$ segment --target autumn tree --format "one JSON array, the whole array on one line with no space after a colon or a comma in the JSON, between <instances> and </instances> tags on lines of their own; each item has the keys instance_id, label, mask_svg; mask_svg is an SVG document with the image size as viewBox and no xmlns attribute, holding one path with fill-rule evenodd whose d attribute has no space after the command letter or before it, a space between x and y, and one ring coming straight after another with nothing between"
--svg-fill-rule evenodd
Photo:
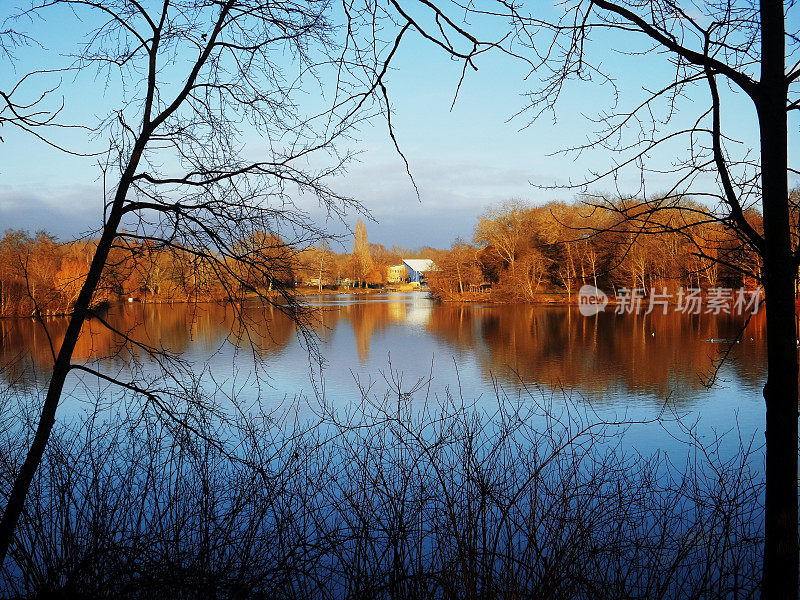
<instances>
[{"instance_id":1,"label":"autumn tree","mask_svg":"<svg viewBox=\"0 0 800 600\"><path fill-rule=\"evenodd\" d=\"M525 205L519 201L513 200L499 206L489 207L481 217L475 227L474 241L483 247L491 247L498 257L508 265L513 270L520 246L523 242L524 228L524 222L526 211Z\"/></svg>"},{"instance_id":2,"label":"autumn tree","mask_svg":"<svg viewBox=\"0 0 800 600\"><path fill-rule=\"evenodd\" d=\"M351 256L351 261L354 277L362 286L366 283L368 275L373 268L373 262L366 227L361 219L358 219L355 229L353 249Z\"/></svg>"},{"instance_id":3,"label":"autumn tree","mask_svg":"<svg viewBox=\"0 0 800 600\"><path fill-rule=\"evenodd\" d=\"M519 293L525 300L532 300L536 299L542 288L548 284L548 274L552 266L552 259L543 250L534 246L527 249L518 262L518 267L514 277L514 289L519 291Z\"/></svg>"},{"instance_id":4,"label":"autumn tree","mask_svg":"<svg viewBox=\"0 0 800 600\"><path fill-rule=\"evenodd\" d=\"M458 238L452 245L450 250L439 251L432 255L437 269L428 273L426 277L429 286L437 296L444 298L456 298L470 291L471 286L478 285L482 282L482 274L477 257L478 249Z\"/></svg>"},{"instance_id":5,"label":"autumn tree","mask_svg":"<svg viewBox=\"0 0 800 600\"><path fill-rule=\"evenodd\" d=\"M317 280L318 291L322 291L325 279L335 278L335 255L330 246L327 240L323 240L318 246L307 249L299 254L298 258L301 265L301 268L307 277Z\"/></svg>"}]
</instances>

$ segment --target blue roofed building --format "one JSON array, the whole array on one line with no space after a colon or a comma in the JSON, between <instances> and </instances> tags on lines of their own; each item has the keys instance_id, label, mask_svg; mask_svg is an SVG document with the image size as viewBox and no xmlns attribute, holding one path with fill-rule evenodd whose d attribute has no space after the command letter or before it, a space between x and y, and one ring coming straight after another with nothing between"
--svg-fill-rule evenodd
<instances>
[{"instance_id":1,"label":"blue roofed building","mask_svg":"<svg viewBox=\"0 0 800 600\"><path fill-rule=\"evenodd\" d=\"M407 273L407 281L411 283L416 283L421 285L425 285L425 277L428 272L438 270L432 259L403 259L403 265L405 266Z\"/></svg>"}]
</instances>

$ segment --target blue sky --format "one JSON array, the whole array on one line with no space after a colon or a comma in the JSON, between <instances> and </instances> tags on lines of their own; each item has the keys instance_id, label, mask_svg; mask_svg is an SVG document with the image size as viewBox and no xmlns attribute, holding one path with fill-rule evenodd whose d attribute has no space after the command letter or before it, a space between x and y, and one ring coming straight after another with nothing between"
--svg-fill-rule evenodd
<instances>
[{"instance_id":1,"label":"blue sky","mask_svg":"<svg viewBox=\"0 0 800 600\"><path fill-rule=\"evenodd\" d=\"M559 150L584 143L593 126L588 118L609 107L613 98L609 86L583 82L567 87L555 116L547 114L528 127L525 117L509 119L525 105L524 93L537 82L523 79L527 72L519 62L496 53L479 58L479 72L469 72L452 111L451 104L462 68L417 36L406 39L387 81L393 104L395 132L421 192L419 200L381 120L362 127L350 148L361 153L345 175L331 182L334 188L361 201L376 221L366 223L371 241L388 245L448 247L457 235L470 240L476 218L486 207L515 197L536 204L553 199L568 200L575 196L575 191L539 188L579 181L591 171L605 169L612 159L604 152L590 150L579 155L552 155ZM101 216L102 178L95 159L69 157L6 127L0 147L0 228L47 229L65 239L96 226ZM589 51L613 73L627 105L644 94L643 87L653 86L669 72L663 56L633 57L616 52L615 47L631 48L630 40L600 39ZM30 23L26 29L46 48L23 48L17 53L16 72L47 66L78 37L75 21L64 14L62 19ZM76 80L61 80L67 107L64 118L77 120L104 115L114 104L117 92L85 74ZM754 113L743 98L727 93L724 120L749 147L756 144ZM84 133L70 132L64 139L76 147L102 148L102 140L86 141ZM651 158L656 165L666 165L682 152L682 147L674 146ZM623 190L635 191L638 185L637 173L625 173L616 184ZM650 192L668 187L670 177L654 175L648 183ZM7 63L0 63L0 82L10 81L16 76ZM690 118L697 110L689 97L677 122ZM613 181L592 187L596 191L610 191ZM793 122L790 147L796 138L797 126ZM344 228L332 222L334 232ZM700 89L698 100L706 100Z\"/></svg>"}]
</instances>

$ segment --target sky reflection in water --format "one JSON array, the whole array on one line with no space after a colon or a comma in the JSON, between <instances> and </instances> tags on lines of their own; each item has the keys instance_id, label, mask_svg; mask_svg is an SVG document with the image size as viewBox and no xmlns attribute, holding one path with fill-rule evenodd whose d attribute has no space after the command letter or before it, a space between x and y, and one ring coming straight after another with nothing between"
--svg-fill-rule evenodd
<instances>
[{"instance_id":1,"label":"sky reflection in water","mask_svg":"<svg viewBox=\"0 0 800 600\"><path fill-rule=\"evenodd\" d=\"M106 317L113 326L136 339L180 354L196 370L204 370L208 389L236 390L241 398L275 406L301 396L310 399L323 394L329 402L342 406L360 396L360 387L380 397L390 388L389 379L401 380L405 392L424 382L413 401L443 399L447 393L491 407L498 387L512 397L559 397L565 394L608 417L623 415L636 419L651 419L666 405L702 418L703 432L726 431L738 422L747 436L763 428L762 388L765 377L766 352L764 315L754 317L721 372L721 382L708 391L701 382L726 344L708 340L735 339L743 319L725 315L616 315L609 311L589 318L563 306L438 304L419 293L399 295L308 297L307 302L316 308L313 326L323 364L314 362L291 320L273 309L264 320L256 310L245 307L245 314L253 319L246 336L234 326L232 307L209 304L195 306L130 304L112 307ZM42 329L32 319L0 319L0 358L5 378L30 391L43 382L51 359L49 345ZM90 361L108 374L129 374L130 356L119 352L119 339L95 321L88 324L75 353L76 361ZM668 442L668 435L650 430L627 434L632 444L656 447ZM59 340L67 324L64 318L47 321L53 339ZM138 375L158 372L151 360L141 359ZM73 386L72 398L79 399L90 390ZM252 375L254 364L260 364L258 383Z\"/></svg>"}]
</instances>

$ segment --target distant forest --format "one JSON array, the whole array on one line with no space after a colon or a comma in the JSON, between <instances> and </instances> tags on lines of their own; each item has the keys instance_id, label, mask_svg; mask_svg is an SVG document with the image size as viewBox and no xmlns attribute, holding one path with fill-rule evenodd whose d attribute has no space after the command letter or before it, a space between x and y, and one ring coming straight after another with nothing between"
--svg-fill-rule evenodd
<instances>
[{"instance_id":1,"label":"distant forest","mask_svg":"<svg viewBox=\"0 0 800 600\"><path fill-rule=\"evenodd\" d=\"M387 268L407 258L430 258L438 267L426 277L431 290L440 299L469 299L490 290L494 301L537 301L556 298L572 301L581 285L587 283L612 292L620 287L665 288L672 294L680 287L758 287L761 267L759 256L723 221L692 220L691 204L685 203L640 218L580 203L550 203L535 207L514 201L487 210L476 222L473 241L456 240L447 251L426 247L412 250L369 243L365 225L358 221L352 252L335 252L327 242L301 249L284 243L277 234L259 233L231 244L231 256L209 260L208 249L166 247L134 240L115 247L94 300L95 305L131 298L141 301L221 300L246 297L250 292L289 293L297 286L322 288L387 286ZM0 316L62 315L70 311L88 270L96 242L89 240L60 242L44 231L34 235L9 229L0 242ZM761 215L753 210L746 216L756 231L761 231Z\"/></svg>"},{"instance_id":2,"label":"distant forest","mask_svg":"<svg viewBox=\"0 0 800 600\"><path fill-rule=\"evenodd\" d=\"M321 288L358 287L379 287L387 283L387 267L400 263L403 258L412 258L437 252L429 247L415 250L398 247L388 250L382 245L368 243L365 225L360 220L356 227L356 241L351 252L335 252L327 241L311 247L300 248L284 242L277 234L258 233L230 244L230 255L211 257L211 250L202 248L182 248L129 238L113 248L100 285L93 299L94 306L130 298L143 302L171 302L242 299L254 293L270 295L290 294L296 286ZM76 300L89 268L96 246L96 240L61 242L43 230L32 235L25 231L7 230L0 242L0 316L60 315L68 313Z\"/></svg>"},{"instance_id":3,"label":"distant forest","mask_svg":"<svg viewBox=\"0 0 800 600\"><path fill-rule=\"evenodd\" d=\"M654 210L651 203L626 202L603 203L602 199L592 203L550 203L535 207L513 202L487 210L476 223L473 244L457 241L450 250L436 253L433 257L440 270L429 275L429 284L438 296L446 299L465 297L490 284L494 298L499 301L534 301L556 297L572 301L579 288L585 283L612 292L620 287L654 289L675 293L680 286L702 288L743 286L753 290L760 285L761 259L736 231L722 220L711 220L687 200ZM761 214L753 210L747 212L746 218L756 231L762 231Z\"/></svg>"}]
</instances>

